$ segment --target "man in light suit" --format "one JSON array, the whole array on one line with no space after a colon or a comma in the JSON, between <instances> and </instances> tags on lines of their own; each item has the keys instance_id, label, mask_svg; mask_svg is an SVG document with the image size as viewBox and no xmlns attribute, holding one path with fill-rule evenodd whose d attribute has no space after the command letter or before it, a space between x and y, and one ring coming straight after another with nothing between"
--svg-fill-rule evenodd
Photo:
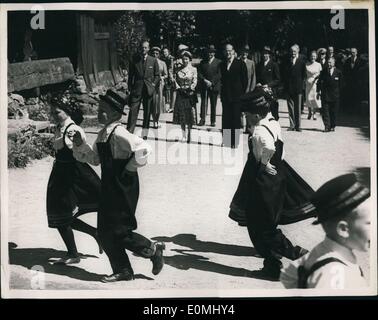
<instances>
[{"instance_id":1,"label":"man in light suit","mask_svg":"<svg viewBox=\"0 0 378 320\"><path fill-rule=\"evenodd\" d=\"M130 88L130 108L127 127L129 132L133 133L135 129L141 103L143 103L143 128L142 133L143 139L147 139L148 131L150 125L151 107L152 107L153 95L160 80L159 66L156 59L148 55L150 48L149 41L144 41L141 45L139 54L135 56L129 65L128 87Z\"/></svg>"},{"instance_id":2,"label":"man in light suit","mask_svg":"<svg viewBox=\"0 0 378 320\"><path fill-rule=\"evenodd\" d=\"M210 100L211 110L211 126L215 128L216 122L216 108L218 93L220 92L221 84L221 72L220 67L222 61L216 58L215 57L216 50L214 45L210 45L207 51L207 59L202 60L198 68L198 76L200 88L201 96L201 118L198 124L200 126L204 126L207 113L208 105L208 100Z\"/></svg>"},{"instance_id":3,"label":"man in light suit","mask_svg":"<svg viewBox=\"0 0 378 320\"><path fill-rule=\"evenodd\" d=\"M299 53L299 46L295 44L291 47L290 52L290 58L286 62L284 68L284 87L286 95L288 107L290 124L289 131L301 131L301 112L302 98L303 87L306 76L306 64L304 60L300 58Z\"/></svg>"},{"instance_id":4,"label":"man in light suit","mask_svg":"<svg viewBox=\"0 0 378 320\"><path fill-rule=\"evenodd\" d=\"M248 73L246 65L243 61L236 59L234 47L230 44L225 45L225 52L226 60L222 62L221 68L222 80L221 94L222 108L222 122L223 144L232 148L236 148L239 143L239 137L241 125L241 115L240 106L237 102L241 95L243 95L246 91L248 83Z\"/></svg>"}]
</instances>

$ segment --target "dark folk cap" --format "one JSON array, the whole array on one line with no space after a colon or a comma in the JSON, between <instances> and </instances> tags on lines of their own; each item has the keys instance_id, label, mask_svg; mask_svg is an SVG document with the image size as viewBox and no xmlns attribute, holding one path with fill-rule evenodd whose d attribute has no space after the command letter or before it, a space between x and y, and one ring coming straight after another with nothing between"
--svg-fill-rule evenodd
<instances>
[{"instance_id":1,"label":"dark folk cap","mask_svg":"<svg viewBox=\"0 0 378 320\"><path fill-rule=\"evenodd\" d=\"M113 108L116 111L124 115L126 115L127 114L123 111L126 103L127 103L127 99L126 99L119 94L119 93L112 89L108 89L105 95L100 95L100 99L108 103L112 109Z\"/></svg>"},{"instance_id":2,"label":"dark folk cap","mask_svg":"<svg viewBox=\"0 0 378 320\"><path fill-rule=\"evenodd\" d=\"M316 191L311 200L316 209L318 219L312 224L318 224L343 214L350 212L370 197L370 190L358 182L355 174L346 174L335 178L327 182Z\"/></svg>"}]
</instances>

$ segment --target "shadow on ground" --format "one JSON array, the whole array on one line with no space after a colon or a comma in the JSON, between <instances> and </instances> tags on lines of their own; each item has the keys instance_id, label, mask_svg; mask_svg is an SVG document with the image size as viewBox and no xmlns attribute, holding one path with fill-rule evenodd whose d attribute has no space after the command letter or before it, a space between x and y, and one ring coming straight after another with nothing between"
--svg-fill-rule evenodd
<instances>
[{"instance_id":1,"label":"shadow on ground","mask_svg":"<svg viewBox=\"0 0 378 320\"><path fill-rule=\"evenodd\" d=\"M253 247L228 244L224 244L215 242L207 241L202 241L197 239L196 235L192 234L179 234L172 237L156 237L152 239L159 241L163 241L167 243L171 243L185 247L189 248L192 250L184 249L181 251L191 252L209 252L219 254L238 256L257 256L257 253Z\"/></svg>"},{"instance_id":2,"label":"shadow on ground","mask_svg":"<svg viewBox=\"0 0 378 320\"><path fill-rule=\"evenodd\" d=\"M28 269L38 266L42 267L45 273L60 275L69 277L73 279L84 281L92 281L99 282L105 274L98 274L90 272L76 266L55 265L51 263L51 259L56 259L63 258L66 254L66 252L49 248L17 248L17 244L11 242L8 243L9 251L9 263L12 265L22 266ZM136 274L134 278L139 279L152 280L154 279L141 274ZM97 256L87 255L82 255L82 258L97 258Z\"/></svg>"},{"instance_id":3,"label":"shadow on ground","mask_svg":"<svg viewBox=\"0 0 378 320\"><path fill-rule=\"evenodd\" d=\"M166 237L162 236L153 238L153 240L162 241L186 247L191 249L174 249L170 251L179 253L172 256L165 256L165 263L177 269L184 270L194 269L209 272L232 276L252 278L263 280L270 280L258 270L251 271L243 268L233 267L210 261L209 258L192 253L195 252L209 252L213 253L237 256L251 256L258 257L258 255L254 248L245 246L241 246L197 240L196 235L190 234L179 234L172 237Z\"/></svg>"}]
</instances>

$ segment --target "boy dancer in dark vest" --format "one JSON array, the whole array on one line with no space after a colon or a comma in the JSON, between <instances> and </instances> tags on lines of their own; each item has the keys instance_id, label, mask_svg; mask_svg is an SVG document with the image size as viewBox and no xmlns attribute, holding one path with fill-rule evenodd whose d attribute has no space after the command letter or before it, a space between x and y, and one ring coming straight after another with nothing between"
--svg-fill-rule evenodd
<instances>
[{"instance_id":1,"label":"boy dancer in dark vest","mask_svg":"<svg viewBox=\"0 0 378 320\"><path fill-rule=\"evenodd\" d=\"M152 243L149 239L133 231L138 227L135 215L139 194L139 182L137 168L144 166L151 151L150 146L142 139L126 130L119 121L122 115L125 101L114 91L108 89L107 94L101 97L98 113L98 121L105 126L99 133L94 146L87 144L79 133L74 136L75 154L79 161L88 162L93 165L101 165L101 187L100 206L98 220L98 228L99 238L113 270L113 275L103 277L102 282L113 282L123 280L132 280L135 276L125 249L129 250L142 257L151 259L153 266L152 273L156 275L162 270L164 264L163 253L166 244L159 242Z\"/></svg>"}]
</instances>

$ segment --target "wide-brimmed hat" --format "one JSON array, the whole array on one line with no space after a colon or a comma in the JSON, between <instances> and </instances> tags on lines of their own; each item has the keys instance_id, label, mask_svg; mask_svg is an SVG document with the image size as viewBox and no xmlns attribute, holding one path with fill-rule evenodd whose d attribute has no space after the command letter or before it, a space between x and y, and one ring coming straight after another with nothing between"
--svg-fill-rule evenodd
<instances>
[{"instance_id":1,"label":"wide-brimmed hat","mask_svg":"<svg viewBox=\"0 0 378 320\"><path fill-rule=\"evenodd\" d=\"M156 51L160 53L161 51L161 49L159 47L155 46L151 48L150 51L151 53Z\"/></svg>"},{"instance_id":2,"label":"wide-brimmed hat","mask_svg":"<svg viewBox=\"0 0 378 320\"><path fill-rule=\"evenodd\" d=\"M121 95L116 91L113 89L108 89L105 95L100 95L100 99L108 103L112 109L113 108L116 111L124 115L127 115L124 111L124 106L125 106L127 102L127 98L126 98Z\"/></svg>"},{"instance_id":3,"label":"wide-brimmed hat","mask_svg":"<svg viewBox=\"0 0 378 320\"><path fill-rule=\"evenodd\" d=\"M317 215L317 220L312 224L318 224L347 213L350 212L356 208L363 202L370 197L370 190L357 181L355 174L347 174L336 177L323 185L316 191L311 200L316 209Z\"/></svg>"},{"instance_id":4,"label":"wide-brimmed hat","mask_svg":"<svg viewBox=\"0 0 378 320\"><path fill-rule=\"evenodd\" d=\"M184 44L180 44L179 46L178 44L178 51L180 51L189 49L189 47L188 46Z\"/></svg>"},{"instance_id":5,"label":"wide-brimmed hat","mask_svg":"<svg viewBox=\"0 0 378 320\"><path fill-rule=\"evenodd\" d=\"M262 51L263 53L267 53L272 54L271 48L268 46L264 46Z\"/></svg>"},{"instance_id":6,"label":"wide-brimmed hat","mask_svg":"<svg viewBox=\"0 0 378 320\"><path fill-rule=\"evenodd\" d=\"M212 44L208 46L206 50L207 53L216 53L216 49L214 45L213 46Z\"/></svg>"}]
</instances>

